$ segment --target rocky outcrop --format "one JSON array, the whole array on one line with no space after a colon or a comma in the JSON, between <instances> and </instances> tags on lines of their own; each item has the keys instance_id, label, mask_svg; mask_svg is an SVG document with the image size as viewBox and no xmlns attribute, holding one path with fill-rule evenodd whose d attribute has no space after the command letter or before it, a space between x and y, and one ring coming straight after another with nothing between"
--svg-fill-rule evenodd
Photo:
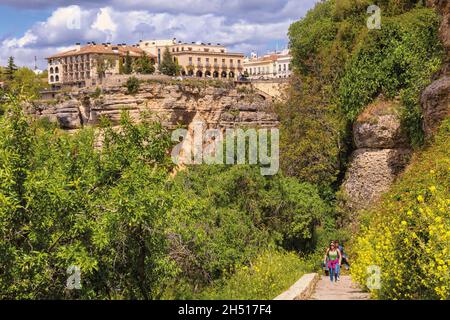
<instances>
[{"instance_id":1,"label":"rocky outcrop","mask_svg":"<svg viewBox=\"0 0 450 320\"><path fill-rule=\"evenodd\" d=\"M425 134L428 139L433 136L442 120L450 115L450 1L446 0L428 0L427 5L434 7L442 17L442 21L439 31L440 37L444 47L445 55L442 70L435 76L435 81L424 90L421 97L422 112L424 121L423 122L423 127Z\"/></svg>"},{"instance_id":2,"label":"rocky outcrop","mask_svg":"<svg viewBox=\"0 0 450 320\"><path fill-rule=\"evenodd\" d=\"M450 76L443 76L443 77L435 81L425 89L421 96L421 100L423 119L423 127L426 137L429 138L433 136L442 121L443 120L450 115Z\"/></svg>"},{"instance_id":3,"label":"rocky outcrop","mask_svg":"<svg viewBox=\"0 0 450 320\"><path fill-rule=\"evenodd\" d=\"M141 83L139 92L133 95L127 94L127 88L123 86L111 86L104 88L102 94L97 96L93 89L87 89L58 96L56 103L42 102L35 105L31 113L38 117L45 117L52 121L57 121L61 128L69 130L76 129L89 125L97 125L102 117L109 119L113 125L118 125L122 113L125 109L135 121L140 121L144 115L158 121L170 128L182 125L188 126L194 118L205 122L207 128L224 128L237 126L268 127L274 127L278 125L277 117L271 110L271 102L261 95L254 92L242 91L232 87L217 87L202 85L178 84L157 82Z\"/></svg>"},{"instance_id":4,"label":"rocky outcrop","mask_svg":"<svg viewBox=\"0 0 450 320\"><path fill-rule=\"evenodd\" d=\"M394 102L379 101L367 107L365 111L361 114L355 123L353 129L353 135L356 148L352 155L350 165L343 186L347 199L348 207L354 212L368 207L378 200L384 192L386 192L394 181L398 174L402 172L409 160L411 153L406 135L401 128L400 118L398 112L398 107Z\"/></svg>"}]
</instances>

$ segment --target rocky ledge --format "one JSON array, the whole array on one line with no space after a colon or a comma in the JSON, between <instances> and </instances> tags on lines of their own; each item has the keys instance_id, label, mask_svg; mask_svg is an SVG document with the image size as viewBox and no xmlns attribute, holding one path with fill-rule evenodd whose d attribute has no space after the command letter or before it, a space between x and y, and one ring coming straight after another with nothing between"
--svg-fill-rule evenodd
<instances>
[{"instance_id":1,"label":"rocky ledge","mask_svg":"<svg viewBox=\"0 0 450 320\"><path fill-rule=\"evenodd\" d=\"M387 191L399 173L401 173L408 163L412 152L409 146L407 137L401 126L398 107L394 102L379 101L367 107L365 111L361 114L355 123L353 129L353 136L356 149L352 154L350 165L343 186L344 191L348 198L348 205L352 212L367 208L374 203L379 200L382 194Z\"/></svg>"},{"instance_id":2,"label":"rocky ledge","mask_svg":"<svg viewBox=\"0 0 450 320\"><path fill-rule=\"evenodd\" d=\"M59 123L61 128L69 130L79 129L85 126L97 125L102 117L110 120L113 125L118 125L122 113L125 109L135 121L139 121L144 114L171 128L181 125L189 125L193 119L204 121L207 127L224 128L237 126L266 127L274 127L278 125L278 119L271 109L272 103L263 96L255 92L247 90L241 90L231 87L218 87L202 85L177 84L155 83L142 83L138 93L132 95L127 93L127 88L123 86L110 87L104 88L101 92L94 89L86 89L75 92L60 94L52 101L42 101L29 107L29 112L39 118L47 118L51 121Z\"/></svg>"}]
</instances>

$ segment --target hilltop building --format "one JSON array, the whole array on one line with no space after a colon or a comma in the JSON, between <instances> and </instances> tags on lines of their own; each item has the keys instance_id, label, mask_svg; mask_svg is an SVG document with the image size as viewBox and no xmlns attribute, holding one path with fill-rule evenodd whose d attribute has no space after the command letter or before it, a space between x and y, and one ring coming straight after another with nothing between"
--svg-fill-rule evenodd
<instances>
[{"instance_id":1,"label":"hilltop building","mask_svg":"<svg viewBox=\"0 0 450 320\"><path fill-rule=\"evenodd\" d=\"M85 46L81 46L78 42L74 49L67 51L48 57L48 82L55 88L59 88L63 86L75 86L79 87L90 86L100 83L103 78L120 73L120 63L125 63L125 58L128 54L133 60L143 56L144 51L136 46L128 46L125 44L112 45L108 43L101 44L89 43ZM156 60L155 56L149 55L151 59Z\"/></svg>"},{"instance_id":2,"label":"hilltop building","mask_svg":"<svg viewBox=\"0 0 450 320\"><path fill-rule=\"evenodd\" d=\"M248 78L253 80L258 79L263 79L286 78L290 77L292 73L292 69L291 65L292 57L290 54L289 50L283 50L285 51L267 54L259 58L256 53L252 53L250 57L244 60L244 71L248 76Z\"/></svg>"},{"instance_id":3,"label":"hilltop building","mask_svg":"<svg viewBox=\"0 0 450 320\"><path fill-rule=\"evenodd\" d=\"M228 52L227 48L221 44L203 43L194 42L190 43L183 42L174 39L170 40L156 40L140 41L139 48L156 57L156 65L160 65L165 50L168 49L181 68L181 75L186 76L193 76L203 78L209 78L236 79L239 75L243 73L243 68L244 54L238 53Z\"/></svg>"}]
</instances>

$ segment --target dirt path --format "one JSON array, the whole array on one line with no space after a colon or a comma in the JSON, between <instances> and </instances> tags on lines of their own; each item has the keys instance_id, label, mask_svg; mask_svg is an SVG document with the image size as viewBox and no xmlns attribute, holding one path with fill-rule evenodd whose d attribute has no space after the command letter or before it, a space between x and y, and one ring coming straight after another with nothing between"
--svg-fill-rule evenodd
<instances>
[{"instance_id":1,"label":"dirt path","mask_svg":"<svg viewBox=\"0 0 450 320\"><path fill-rule=\"evenodd\" d=\"M370 299L369 294L362 291L356 284L352 282L350 275L341 275L340 281L332 283L328 277L322 276L317 284L313 294L311 297L311 300L366 300Z\"/></svg>"}]
</instances>

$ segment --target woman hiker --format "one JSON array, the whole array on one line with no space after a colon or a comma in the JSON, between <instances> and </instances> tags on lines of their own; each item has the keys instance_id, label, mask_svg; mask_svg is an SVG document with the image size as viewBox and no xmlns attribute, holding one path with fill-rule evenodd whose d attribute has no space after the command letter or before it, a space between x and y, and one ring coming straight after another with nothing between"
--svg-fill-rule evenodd
<instances>
[{"instance_id":1,"label":"woman hiker","mask_svg":"<svg viewBox=\"0 0 450 320\"><path fill-rule=\"evenodd\" d=\"M331 282L333 282L333 278L334 276L334 281L337 282L339 268L342 260L342 256L338 248L336 247L334 242L331 242L331 243L325 255L324 259L324 263L327 263L330 278Z\"/></svg>"}]
</instances>

